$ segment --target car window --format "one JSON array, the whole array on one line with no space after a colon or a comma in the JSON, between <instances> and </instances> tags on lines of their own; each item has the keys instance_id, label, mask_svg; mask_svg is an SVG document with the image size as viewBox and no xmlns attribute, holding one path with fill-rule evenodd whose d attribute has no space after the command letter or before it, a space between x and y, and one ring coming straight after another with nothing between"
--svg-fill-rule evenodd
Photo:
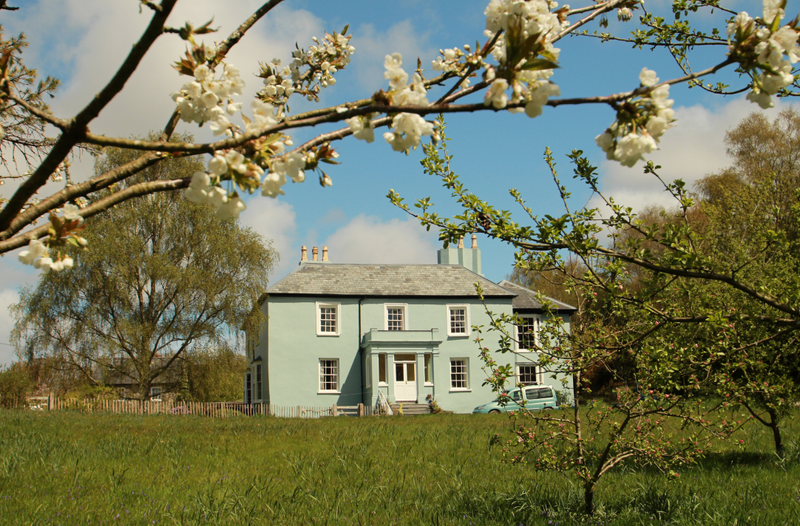
<instances>
[{"instance_id":1,"label":"car window","mask_svg":"<svg viewBox=\"0 0 800 526\"><path fill-rule=\"evenodd\" d=\"M515 401L519 401L521 398L521 391L519 390L515 390L510 393L511 398Z\"/></svg>"},{"instance_id":2,"label":"car window","mask_svg":"<svg viewBox=\"0 0 800 526\"><path fill-rule=\"evenodd\" d=\"M530 400L544 398L548 398L552 397L552 391L548 388L532 388L526 390L526 397Z\"/></svg>"}]
</instances>

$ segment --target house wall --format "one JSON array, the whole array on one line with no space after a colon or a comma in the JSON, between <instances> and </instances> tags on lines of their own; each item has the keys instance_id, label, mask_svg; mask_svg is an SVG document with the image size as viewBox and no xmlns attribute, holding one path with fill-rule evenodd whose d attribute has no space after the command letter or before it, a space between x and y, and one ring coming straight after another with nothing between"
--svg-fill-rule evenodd
<instances>
[{"instance_id":1,"label":"house wall","mask_svg":"<svg viewBox=\"0 0 800 526\"><path fill-rule=\"evenodd\" d=\"M269 304L269 324L272 330L260 341L256 352L266 360L269 348L269 363L268 396L271 404L282 406L309 406L356 405L362 401L361 363L359 358L358 299L350 298L327 299L323 298L301 298L281 296L272 296L265 304ZM339 336L317 336L317 301L339 304ZM319 389L319 375L320 359L338 360L339 380L339 391L335 393L321 393Z\"/></svg>"},{"instance_id":2,"label":"house wall","mask_svg":"<svg viewBox=\"0 0 800 526\"><path fill-rule=\"evenodd\" d=\"M362 403L375 407L381 390L390 402L395 402L394 356L398 354L416 355L417 402L424 404L426 395L431 394L443 409L459 413L470 413L474 407L491 401L494 397L490 387L481 385L485 377L472 325L488 327L491 321L482 303L474 298L405 298L396 300L389 298L336 298L271 296L262 307L269 320L270 331L262 330L254 355L256 359L261 358L263 379L261 399L255 391L255 368L253 368L253 401L264 401L281 406L330 406L334 404L348 406ZM317 302L339 305L339 332L337 336L317 334L318 313ZM468 336L448 336L448 305L468 305L470 330ZM334 393L320 391L320 359L338 360L339 390ZM407 320L406 331L386 331L386 304L405 306ZM468 389L451 389L451 359L466 359L468 366ZM486 302L495 314L511 314L511 298ZM424 383L424 353L433 353L432 384ZM493 358L500 364L515 364L521 360L514 354L501 355L496 353ZM379 383L379 353L386 353L386 384ZM541 381L559 390L565 389L559 379L545 373ZM487 331L483 334L487 348L496 349L498 334ZM359 302L360 306L360 335L359 330Z\"/></svg>"}]
</instances>

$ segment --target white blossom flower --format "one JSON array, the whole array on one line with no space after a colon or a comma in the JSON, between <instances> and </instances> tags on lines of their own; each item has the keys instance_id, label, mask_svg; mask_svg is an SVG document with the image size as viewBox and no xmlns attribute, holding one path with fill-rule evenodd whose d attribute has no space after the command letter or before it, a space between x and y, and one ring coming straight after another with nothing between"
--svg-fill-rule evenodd
<instances>
[{"instance_id":1,"label":"white blossom flower","mask_svg":"<svg viewBox=\"0 0 800 526\"><path fill-rule=\"evenodd\" d=\"M228 194L225 190L218 186L215 186L209 190L209 194L208 201L212 206L218 208L224 204L228 201Z\"/></svg>"},{"instance_id":2,"label":"white blossom flower","mask_svg":"<svg viewBox=\"0 0 800 526\"><path fill-rule=\"evenodd\" d=\"M209 198L211 185L210 177L206 172L198 171L193 174L189 187L185 190L184 195L191 201L199 203L207 203Z\"/></svg>"},{"instance_id":3,"label":"white blossom flower","mask_svg":"<svg viewBox=\"0 0 800 526\"><path fill-rule=\"evenodd\" d=\"M505 79L495 79L490 86L485 95L484 101L484 105L493 107L496 109L501 109L506 107L508 101L508 97L504 91L509 88L508 83Z\"/></svg>"},{"instance_id":4,"label":"white blossom flower","mask_svg":"<svg viewBox=\"0 0 800 526\"><path fill-rule=\"evenodd\" d=\"M220 220L224 220L232 218L238 218L240 213L246 209L246 206L242 199L237 196L239 195L235 195L230 198L223 205L219 207L216 213L217 216Z\"/></svg>"},{"instance_id":5,"label":"white blossom flower","mask_svg":"<svg viewBox=\"0 0 800 526\"><path fill-rule=\"evenodd\" d=\"M771 98L769 94L762 91L758 91L754 89L747 95L746 99L759 105L763 109L768 109L774 107L774 103Z\"/></svg>"},{"instance_id":6,"label":"white blossom flower","mask_svg":"<svg viewBox=\"0 0 800 526\"><path fill-rule=\"evenodd\" d=\"M353 136L357 139L366 141L368 143L372 143L374 140L374 129L372 128L371 119L368 117L358 116L343 120L350 128L353 133Z\"/></svg>"},{"instance_id":7,"label":"white blossom flower","mask_svg":"<svg viewBox=\"0 0 800 526\"><path fill-rule=\"evenodd\" d=\"M525 108L525 113L531 118L541 115L543 106L547 103L549 97L554 96L561 96L560 88L555 84L548 82L542 82L530 95L530 99Z\"/></svg>"},{"instance_id":8,"label":"white blossom flower","mask_svg":"<svg viewBox=\"0 0 800 526\"><path fill-rule=\"evenodd\" d=\"M661 117L655 116L650 118L647 122L646 127L647 132L655 139L660 138L663 134L669 127L668 121Z\"/></svg>"},{"instance_id":9,"label":"white blossom flower","mask_svg":"<svg viewBox=\"0 0 800 526\"><path fill-rule=\"evenodd\" d=\"M642 159L644 154L650 153L657 148L656 142L650 135L644 134L631 133L617 140L617 145L613 156L624 166L631 167L635 165L638 161Z\"/></svg>"},{"instance_id":10,"label":"white blossom flower","mask_svg":"<svg viewBox=\"0 0 800 526\"><path fill-rule=\"evenodd\" d=\"M63 208L63 216L65 220L70 221L78 221L79 224L83 223L84 219L79 214L80 208L73 204L66 204Z\"/></svg>"},{"instance_id":11,"label":"white blossom flower","mask_svg":"<svg viewBox=\"0 0 800 526\"><path fill-rule=\"evenodd\" d=\"M34 268L41 270L45 273L47 273L52 269L53 261L49 256L45 256L36 259L33 263Z\"/></svg>"},{"instance_id":12,"label":"white blossom flower","mask_svg":"<svg viewBox=\"0 0 800 526\"><path fill-rule=\"evenodd\" d=\"M384 134L384 138L392 147L396 151L404 151L415 148L419 145L421 135L431 135L433 132L433 125L424 120L421 116L414 114L402 113L397 115L393 118L392 125L394 132L388 132Z\"/></svg>"},{"instance_id":13,"label":"white blossom flower","mask_svg":"<svg viewBox=\"0 0 800 526\"><path fill-rule=\"evenodd\" d=\"M782 19L785 15L784 9L781 7L782 1L780 0L763 0L763 21L770 25L777 16Z\"/></svg>"},{"instance_id":14,"label":"white blossom flower","mask_svg":"<svg viewBox=\"0 0 800 526\"><path fill-rule=\"evenodd\" d=\"M74 264L74 259L69 256L65 256L62 260L62 266L64 270L69 270L73 268Z\"/></svg>"},{"instance_id":15,"label":"white blossom flower","mask_svg":"<svg viewBox=\"0 0 800 526\"><path fill-rule=\"evenodd\" d=\"M792 73L792 67L790 61L783 61L781 65L777 70L777 74L773 75L766 72L762 74L760 79L761 83L761 90L766 93L771 95L790 85L794 80L794 76Z\"/></svg>"},{"instance_id":16,"label":"white blossom flower","mask_svg":"<svg viewBox=\"0 0 800 526\"><path fill-rule=\"evenodd\" d=\"M262 183L262 195L275 198L279 195L285 195L284 190L283 192L282 187L286 182L285 175L278 174L274 172L269 172Z\"/></svg>"},{"instance_id":17,"label":"white blossom flower","mask_svg":"<svg viewBox=\"0 0 800 526\"><path fill-rule=\"evenodd\" d=\"M218 153L208 162L208 170L218 176L222 176L228 172L228 165L226 160L224 156Z\"/></svg>"},{"instance_id":18,"label":"white blossom flower","mask_svg":"<svg viewBox=\"0 0 800 526\"><path fill-rule=\"evenodd\" d=\"M597 136L595 140L598 146L605 152L609 153L613 155L614 138L609 131L605 131L605 132Z\"/></svg>"},{"instance_id":19,"label":"white blossom flower","mask_svg":"<svg viewBox=\"0 0 800 526\"><path fill-rule=\"evenodd\" d=\"M656 77L656 72L645 67L641 71L639 77L641 85L645 87L649 87L654 85L658 83L660 78Z\"/></svg>"},{"instance_id":20,"label":"white blossom flower","mask_svg":"<svg viewBox=\"0 0 800 526\"><path fill-rule=\"evenodd\" d=\"M48 253L48 248L40 241L36 239L33 239L29 242L28 249L20 253L18 257L20 262L27 265L32 265L36 259L46 256Z\"/></svg>"}]
</instances>

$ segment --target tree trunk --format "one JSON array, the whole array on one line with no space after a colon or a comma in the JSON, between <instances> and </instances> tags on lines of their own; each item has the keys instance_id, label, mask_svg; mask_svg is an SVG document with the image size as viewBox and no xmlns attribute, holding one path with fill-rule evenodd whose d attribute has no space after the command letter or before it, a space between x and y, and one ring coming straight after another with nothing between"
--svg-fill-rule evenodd
<instances>
[{"instance_id":1,"label":"tree trunk","mask_svg":"<svg viewBox=\"0 0 800 526\"><path fill-rule=\"evenodd\" d=\"M584 499L585 509L584 507L585 514L589 516L593 514L594 510L594 494L595 484L591 483L584 486Z\"/></svg>"},{"instance_id":2,"label":"tree trunk","mask_svg":"<svg viewBox=\"0 0 800 526\"><path fill-rule=\"evenodd\" d=\"M770 416L770 422L769 427L772 429L776 453L780 459L785 457L785 448L782 439L779 417L777 413L774 409L768 409L768 413Z\"/></svg>"}]
</instances>

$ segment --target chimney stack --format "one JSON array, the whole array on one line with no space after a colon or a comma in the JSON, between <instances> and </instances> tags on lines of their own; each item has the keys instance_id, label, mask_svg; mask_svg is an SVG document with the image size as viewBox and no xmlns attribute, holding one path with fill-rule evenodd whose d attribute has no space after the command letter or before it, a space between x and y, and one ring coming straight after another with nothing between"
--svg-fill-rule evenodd
<instances>
[{"instance_id":1,"label":"chimney stack","mask_svg":"<svg viewBox=\"0 0 800 526\"><path fill-rule=\"evenodd\" d=\"M306 246L302 246L301 249L301 262L307 261L307 248Z\"/></svg>"},{"instance_id":2,"label":"chimney stack","mask_svg":"<svg viewBox=\"0 0 800 526\"><path fill-rule=\"evenodd\" d=\"M323 262L327 262L328 260L328 248L327 246L323 246L323 250L322 259Z\"/></svg>"},{"instance_id":3,"label":"chimney stack","mask_svg":"<svg viewBox=\"0 0 800 526\"><path fill-rule=\"evenodd\" d=\"M472 249L476 249L478 248L477 243L477 236L476 234L472 234Z\"/></svg>"},{"instance_id":4,"label":"chimney stack","mask_svg":"<svg viewBox=\"0 0 800 526\"><path fill-rule=\"evenodd\" d=\"M463 249L464 247L463 236L459 238L458 247L459 249Z\"/></svg>"},{"instance_id":5,"label":"chimney stack","mask_svg":"<svg viewBox=\"0 0 800 526\"><path fill-rule=\"evenodd\" d=\"M314 246L312 250L312 260L316 262L317 260L318 262L318 247Z\"/></svg>"}]
</instances>

